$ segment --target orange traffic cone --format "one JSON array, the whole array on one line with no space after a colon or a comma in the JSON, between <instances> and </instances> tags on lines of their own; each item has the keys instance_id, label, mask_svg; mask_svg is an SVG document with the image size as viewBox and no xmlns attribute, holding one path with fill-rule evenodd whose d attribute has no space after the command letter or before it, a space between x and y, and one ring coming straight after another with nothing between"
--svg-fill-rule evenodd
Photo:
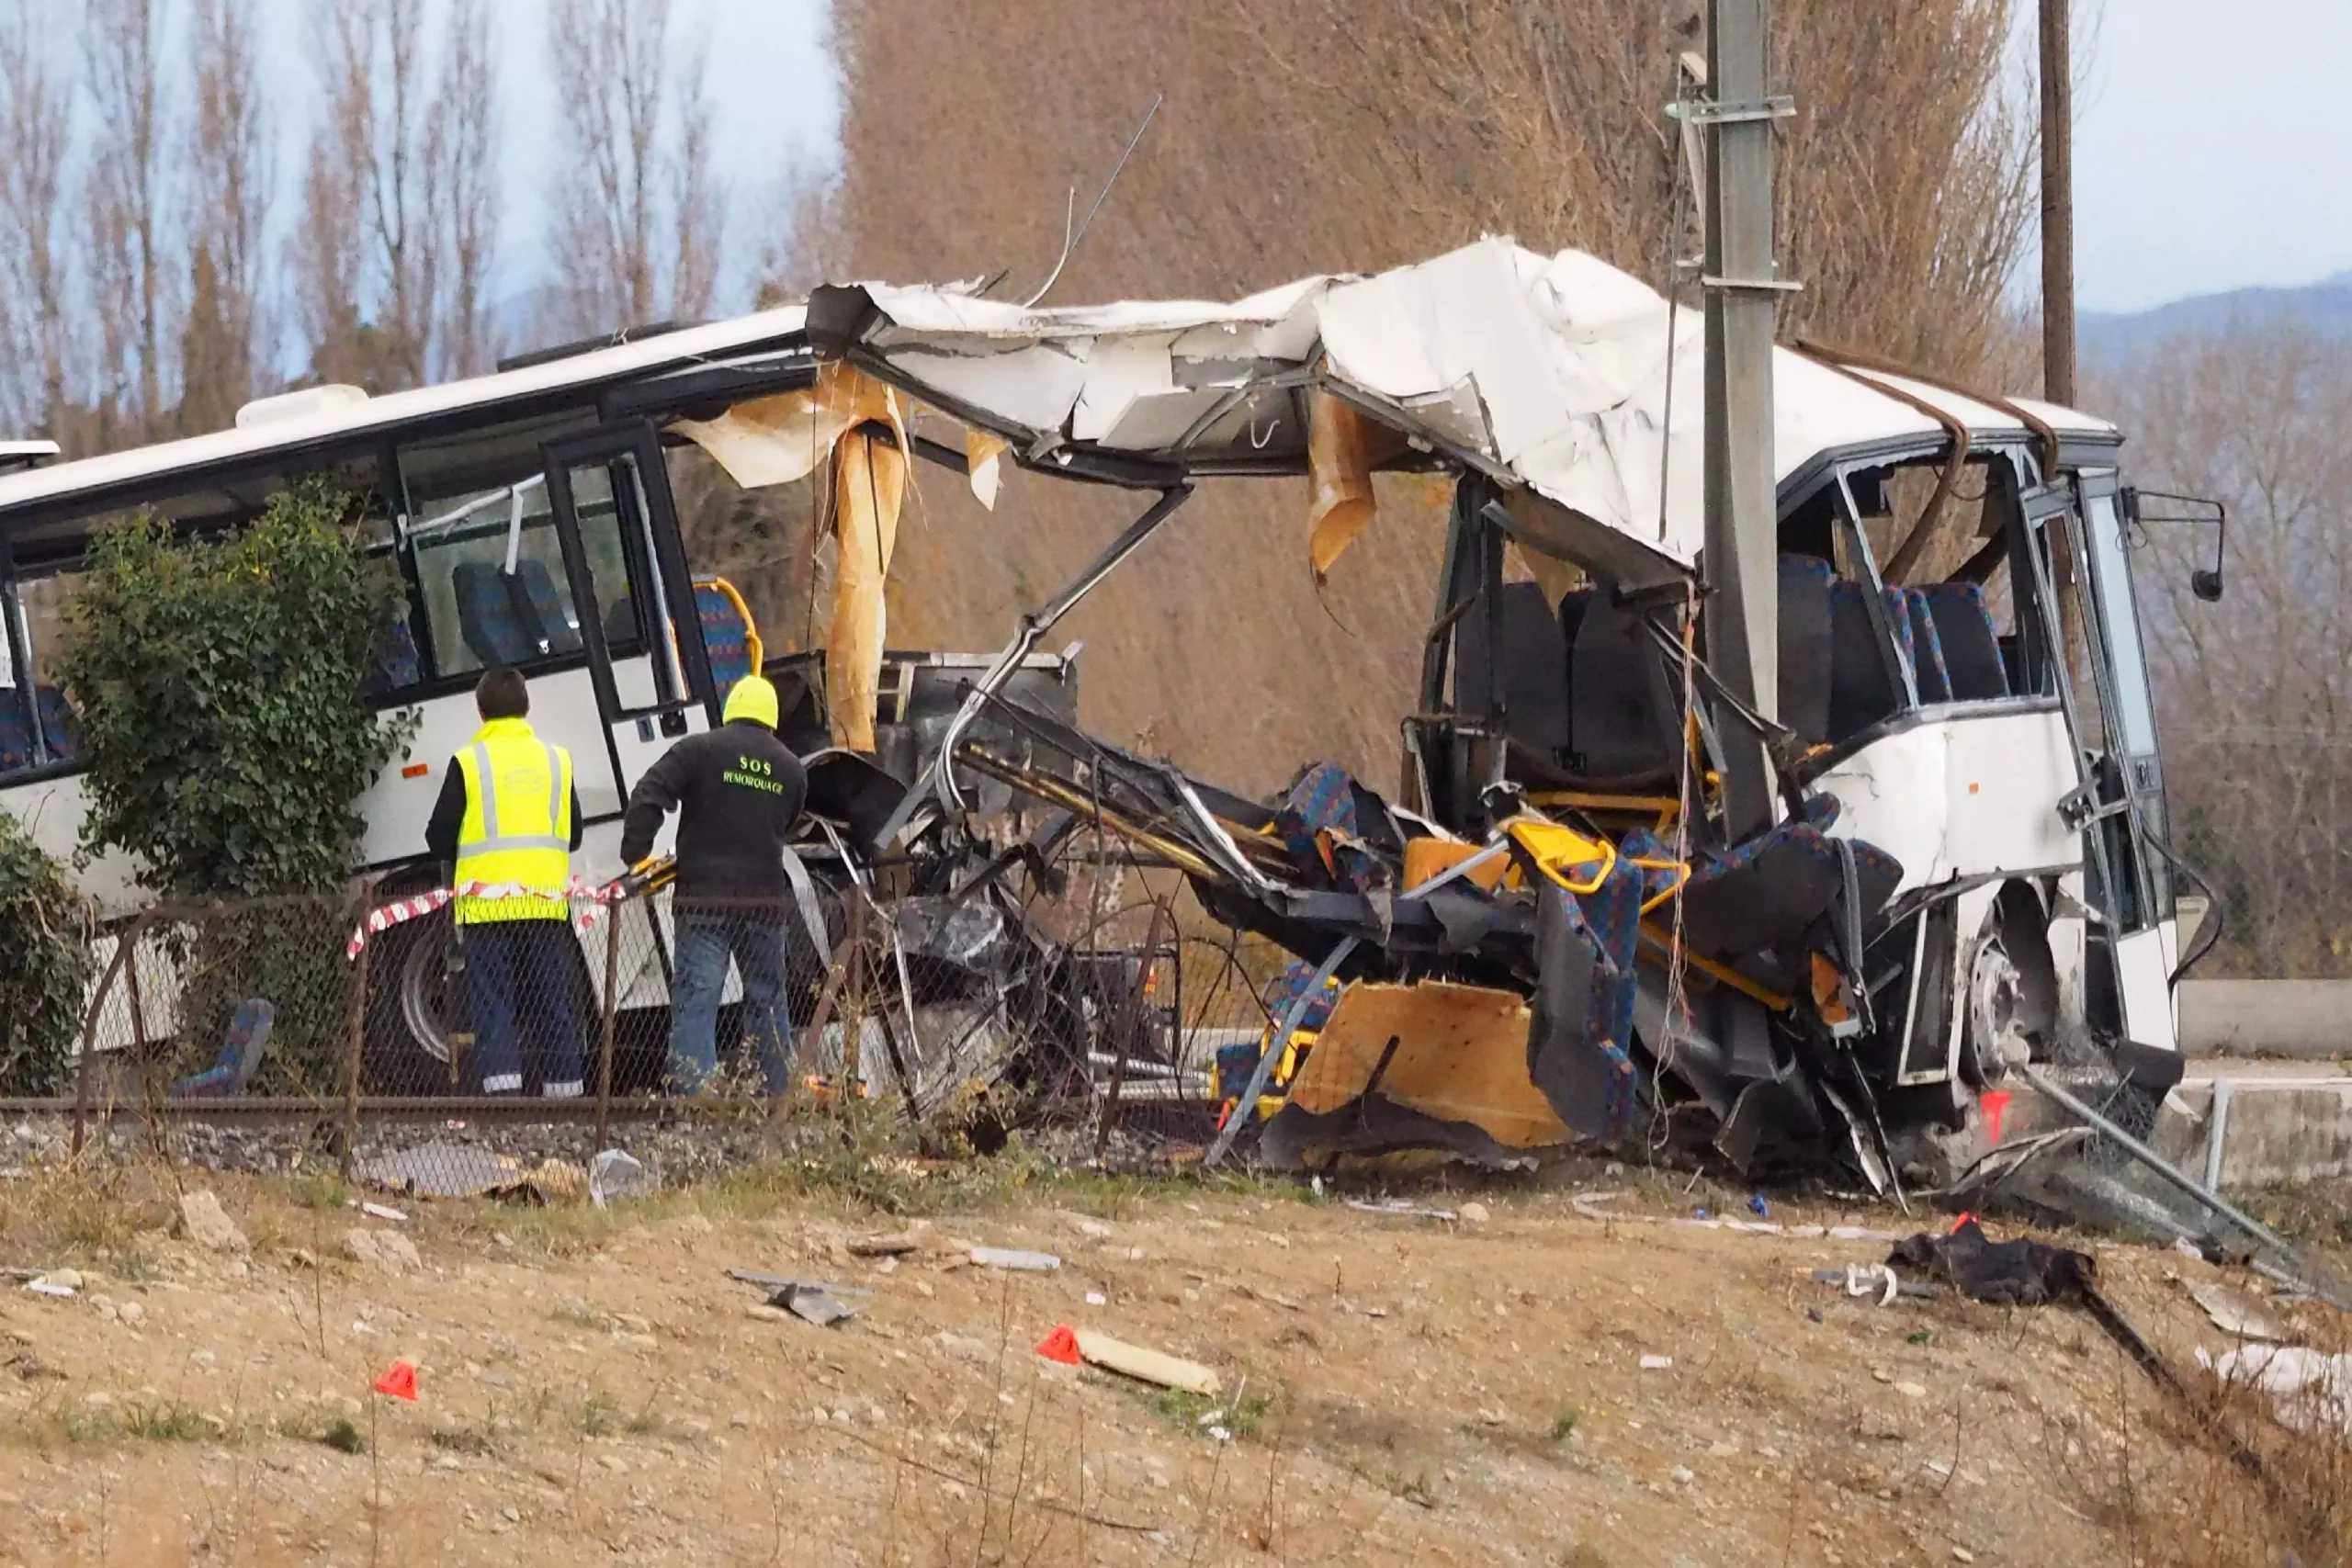
<instances>
[{"instance_id":1,"label":"orange traffic cone","mask_svg":"<svg viewBox=\"0 0 2352 1568\"><path fill-rule=\"evenodd\" d=\"M1069 1325L1057 1325L1036 1348L1036 1353L1043 1358L1062 1364L1073 1366L1080 1365L1082 1359L1073 1329Z\"/></svg>"},{"instance_id":2,"label":"orange traffic cone","mask_svg":"<svg viewBox=\"0 0 2352 1568\"><path fill-rule=\"evenodd\" d=\"M397 1359L372 1385L376 1393L413 1403L418 1401L416 1370L413 1364L405 1359Z\"/></svg>"}]
</instances>

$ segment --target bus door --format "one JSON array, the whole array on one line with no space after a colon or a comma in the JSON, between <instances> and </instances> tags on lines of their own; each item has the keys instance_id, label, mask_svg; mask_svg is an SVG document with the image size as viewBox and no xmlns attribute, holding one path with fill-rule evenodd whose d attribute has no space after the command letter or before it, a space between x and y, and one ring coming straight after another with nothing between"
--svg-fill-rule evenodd
<instances>
[{"instance_id":1,"label":"bus door","mask_svg":"<svg viewBox=\"0 0 2352 1568\"><path fill-rule=\"evenodd\" d=\"M2098 575L2086 562L2102 527L2112 533L2118 516L2111 474L2102 489L2064 477L2027 491L2020 497L2031 571L2036 661L2060 697L2078 761L2077 785L2058 805L2068 828L2084 835L2086 897L2099 918L2088 945L2089 1015L2139 1043L2172 1050L2177 1043L2165 946L2168 939L2169 884L2151 880L2140 822L2143 802L2151 795L2162 805L2143 658L2136 620L2125 619L2132 681L2120 683L2109 606L2096 590ZM2086 645L2064 655L2064 627L2079 624ZM2054 540L2064 538L2072 571L2061 581ZM2128 578L2122 603L2129 616ZM2090 693L2078 684L2086 673Z\"/></svg>"},{"instance_id":2,"label":"bus door","mask_svg":"<svg viewBox=\"0 0 2352 1568\"><path fill-rule=\"evenodd\" d=\"M2170 979L2177 959L2173 883L2162 857L2148 846L2166 833L2164 793L2151 682L2132 581L2127 527L2114 469L2086 471L2077 477L2077 592L2084 595L2106 740L2101 770L2107 795L2121 805L2104 823L2114 877L2118 921L2115 946L2117 981L2131 1039L2172 1049L2177 1039Z\"/></svg>"},{"instance_id":3,"label":"bus door","mask_svg":"<svg viewBox=\"0 0 2352 1568\"><path fill-rule=\"evenodd\" d=\"M574 588L614 790L624 802L637 781L678 738L709 728L716 718L716 699L658 440L650 423L639 422L602 428L545 447L547 482L565 565Z\"/></svg>"}]
</instances>

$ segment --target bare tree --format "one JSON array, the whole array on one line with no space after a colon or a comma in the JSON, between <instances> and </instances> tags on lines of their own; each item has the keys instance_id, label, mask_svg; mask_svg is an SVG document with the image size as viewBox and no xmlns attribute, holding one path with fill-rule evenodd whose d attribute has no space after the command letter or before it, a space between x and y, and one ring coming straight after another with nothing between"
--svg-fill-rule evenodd
<instances>
[{"instance_id":1,"label":"bare tree","mask_svg":"<svg viewBox=\"0 0 2352 1568\"><path fill-rule=\"evenodd\" d=\"M556 251L563 259L557 331L568 335L636 325L707 310L716 282L726 190L711 165L709 112L705 87L709 44L707 33L673 47L670 0L552 0L549 51L559 81L599 85L600 91L568 91L560 97L569 174L560 209Z\"/></svg>"},{"instance_id":2,"label":"bare tree","mask_svg":"<svg viewBox=\"0 0 2352 1568\"><path fill-rule=\"evenodd\" d=\"M1689 247L1690 189L1665 104L1676 95L1679 55L1704 52L1698 0L1252 0L1176 6L1160 0L837 0L834 16L844 80L839 274L916 279L1008 274L1000 295L1024 295L1054 267L1071 187L1088 198L1156 92L1167 95L1159 116L1055 290L1062 302L1141 294L1228 296L1310 272L1370 270L1407 263L1498 231L1541 250L1577 245L1662 286ZM1780 164L1783 266L1803 286L1787 324L1973 379L2006 353L2001 283L2025 240L2031 141L2001 72L2010 0L1928 0L1872 8L1866 25L1840 0L1781 0L1775 40L1778 77L1799 105ZM1265 486L1195 499L1146 574L1116 578L1079 612L1073 633L1088 641L1091 712L1115 733L1141 733L1237 783L1270 785L1304 756L1322 753L1385 778L1419 670L1419 640L1392 629L1426 620L1442 525L1434 486L1384 480L1384 517L1319 593L1306 573L1299 508ZM962 541L980 524L951 486L930 485L903 526L892 634L995 643L1023 597L1074 566L1075 542L1111 524L1106 499L1040 483L988 525L992 549L976 553ZM1270 716L1262 727L1223 723L1237 703ZM910 133L910 105L949 134Z\"/></svg>"},{"instance_id":3,"label":"bare tree","mask_svg":"<svg viewBox=\"0 0 2352 1568\"><path fill-rule=\"evenodd\" d=\"M7 361L0 385L0 403L13 435L45 433L62 441L69 433L69 378L77 373L81 333L75 252L65 243L74 192L72 160L74 84L61 66L52 33L36 25L33 0L13 0L0 18L0 138L5 138L6 156L0 158L0 348Z\"/></svg>"},{"instance_id":4,"label":"bare tree","mask_svg":"<svg viewBox=\"0 0 2352 1568\"><path fill-rule=\"evenodd\" d=\"M182 354L183 393L177 423L189 433L227 427L243 403L254 395L269 350L266 310L274 292L264 253L264 236L275 183L266 124L259 95L253 0L204 0L194 19L192 134L187 141L184 228L189 241L189 278Z\"/></svg>"},{"instance_id":5,"label":"bare tree","mask_svg":"<svg viewBox=\"0 0 2352 1568\"><path fill-rule=\"evenodd\" d=\"M164 0L90 0L84 44L93 106L85 252L91 304L99 322L99 358L95 397L98 442L107 446L153 438L164 427L165 411L175 393L172 333L176 244L169 191L174 126L162 56L164 11Z\"/></svg>"},{"instance_id":6,"label":"bare tree","mask_svg":"<svg viewBox=\"0 0 2352 1568\"><path fill-rule=\"evenodd\" d=\"M496 76L486 0L447 0L437 10L423 0L333 0L319 16L315 50L323 84L324 124L311 152L297 265L316 375L382 389L482 370L493 355L484 294L500 227ZM427 56L437 38L438 62Z\"/></svg>"},{"instance_id":7,"label":"bare tree","mask_svg":"<svg viewBox=\"0 0 2352 1568\"><path fill-rule=\"evenodd\" d=\"M289 243L288 269L300 322L309 345L311 376L322 381L368 384L371 378L361 350L365 315L365 180L372 146L373 104L372 59L366 13L356 0L340 0L317 13L312 45L321 76L322 122L314 128L305 171L301 221Z\"/></svg>"},{"instance_id":8,"label":"bare tree","mask_svg":"<svg viewBox=\"0 0 2352 1568\"><path fill-rule=\"evenodd\" d=\"M442 267L431 306L429 369L435 380L488 371L496 354L483 292L495 254L499 219L497 73L490 39L488 0L450 0L441 29L443 53L428 118L425 152L428 230Z\"/></svg>"},{"instance_id":9,"label":"bare tree","mask_svg":"<svg viewBox=\"0 0 2352 1568\"><path fill-rule=\"evenodd\" d=\"M2152 522L2139 531L2135 577L2157 693L2174 841L2211 879L2228 917L2224 964L2255 974L2352 974L2342 934L2344 904L2352 886L2352 455L2342 436L2352 419L2352 343L2291 320L2174 335L2117 367L2093 367L2094 395L2123 423L2133 475L2143 485L2223 500L2231 513L2226 598L2211 605L2190 595L2188 571L2214 547L2210 529ZM2180 509L2150 501L2148 513Z\"/></svg>"}]
</instances>

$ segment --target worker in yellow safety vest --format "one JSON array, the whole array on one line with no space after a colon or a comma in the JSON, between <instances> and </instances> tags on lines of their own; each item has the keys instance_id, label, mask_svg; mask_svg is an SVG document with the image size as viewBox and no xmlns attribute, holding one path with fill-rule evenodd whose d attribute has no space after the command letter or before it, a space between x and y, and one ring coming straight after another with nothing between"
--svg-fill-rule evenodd
<instances>
[{"instance_id":1,"label":"worker in yellow safety vest","mask_svg":"<svg viewBox=\"0 0 2352 1568\"><path fill-rule=\"evenodd\" d=\"M483 673L475 698L482 724L470 743L452 760L425 834L428 850L445 865L454 863L455 912L465 955L481 1093L520 1093L525 1084L524 1035L530 1034L542 1093L547 1098L577 1097L583 1089L582 1038L572 994L578 958L567 897L571 852L582 843L581 814L569 751L537 738L527 721L528 690L519 671L501 667Z\"/></svg>"}]
</instances>

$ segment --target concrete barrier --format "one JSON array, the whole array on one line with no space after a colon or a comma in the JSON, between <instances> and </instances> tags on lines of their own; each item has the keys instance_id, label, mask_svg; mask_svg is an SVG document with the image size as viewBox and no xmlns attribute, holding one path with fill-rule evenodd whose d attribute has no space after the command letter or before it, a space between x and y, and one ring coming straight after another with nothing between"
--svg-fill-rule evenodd
<instances>
[{"instance_id":1,"label":"concrete barrier","mask_svg":"<svg viewBox=\"0 0 2352 1568\"><path fill-rule=\"evenodd\" d=\"M2261 1055L2327 1059L2352 1055L2352 980L2191 980L2185 981L2178 989L2178 1029L2181 1046L2188 1055Z\"/></svg>"},{"instance_id":2,"label":"concrete barrier","mask_svg":"<svg viewBox=\"0 0 2352 1568\"><path fill-rule=\"evenodd\" d=\"M2168 1098L2150 1142L2186 1173L2226 1190L2352 1177L2352 1077L2231 1077L2223 1063L2199 1064L2212 1077L2188 1077Z\"/></svg>"}]
</instances>

